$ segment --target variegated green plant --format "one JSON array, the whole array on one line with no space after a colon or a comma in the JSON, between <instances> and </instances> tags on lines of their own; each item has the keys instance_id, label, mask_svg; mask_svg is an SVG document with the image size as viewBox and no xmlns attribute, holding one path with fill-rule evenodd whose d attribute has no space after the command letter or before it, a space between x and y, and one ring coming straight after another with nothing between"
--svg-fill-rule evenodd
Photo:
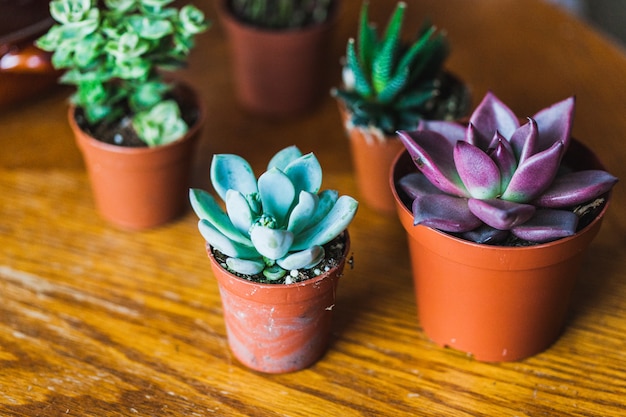
<instances>
[{"instance_id":1,"label":"variegated green plant","mask_svg":"<svg viewBox=\"0 0 626 417\"><path fill-rule=\"evenodd\" d=\"M339 196L336 190L320 190L322 179L322 169L313 152L303 155L297 147L291 146L278 152L270 161L266 171L257 180L248 162L240 156L229 154L218 154L213 157L210 171L211 181L216 192L225 204L226 212L211 194L201 189L190 189L190 200L193 209L200 219L198 226L201 234L210 245L226 256L226 267L233 272L245 275L263 274L269 282L276 282L285 276L287 271L313 268L325 258L325 250L323 246L341 234L353 219L358 207L358 202L350 196Z\"/></svg>"},{"instance_id":2,"label":"variegated green plant","mask_svg":"<svg viewBox=\"0 0 626 417\"><path fill-rule=\"evenodd\" d=\"M399 1L381 38L376 26L368 21L368 2L364 2L361 11L358 35L358 42L353 38L349 39L342 73L344 86L330 90L332 95L343 102L351 116L351 124L372 129L386 135L394 135L397 130L414 130L421 119L454 119L464 114L469 104L467 89L443 70L443 64L449 53L449 43L445 34L432 25L425 24L412 43L403 42L402 31L406 3Z\"/></svg>"},{"instance_id":3,"label":"variegated green plant","mask_svg":"<svg viewBox=\"0 0 626 417\"><path fill-rule=\"evenodd\" d=\"M52 63L55 68L65 70L60 82L77 86L77 91L72 97L73 103L82 110L89 124L109 123L113 124L123 120L134 128L139 138L150 146L165 144L183 136L187 129L178 105L174 100L164 100L172 85L165 81L163 71L175 69L183 66L194 43L195 36L209 27L203 13L191 4L178 9L167 6L175 0L51 0L50 13L57 23L37 41L37 46L44 50L53 52Z\"/></svg>"}]
</instances>

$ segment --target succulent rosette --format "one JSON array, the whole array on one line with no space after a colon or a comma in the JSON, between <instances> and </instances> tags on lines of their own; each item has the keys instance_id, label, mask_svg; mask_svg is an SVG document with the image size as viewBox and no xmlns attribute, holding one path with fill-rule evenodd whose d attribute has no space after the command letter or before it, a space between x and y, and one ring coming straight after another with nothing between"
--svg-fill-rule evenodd
<instances>
[{"instance_id":1,"label":"succulent rosette","mask_svg":"<svg viewBox=\"0 0 626 417\"><path fill-rule=\"evenodd\" d=\"M413 199L412 208L415 223L458 234L467 239L481 243L499 243L511 236L530 242L542 243L572 235L576 232L579 219L573 208L599 198L610 190L617 181L616 177L602 170L573 171L562 165L561 161L571 142L571 129L575 105L573 96L541 110L522 125L512 110L492 93L488 92L471 116L467 125L456 122L436 121L422 121L416 131L397 131L398 135L419 170L402 178L398 185Z\"/></svg>"},{"instance_id":2,"label":"succulent rosette","mask_svg":"<svg viewBox=\"0 0 626 417\"><path fill-rule=\"evenodd\" d=\"M326 254L324 246L342 233L351 222L358 208L358 202L352 197L345 195L340 196L336 190L320 190L322 179L322 169L314 153L303 154L296 146L289 146L276 153L269 162L267 169L257 180L249 163L239 155L225 154L214 155L210 172L212 185L225 206L225 211L215 198L204 190L190 189L189 197L193 209L200 219L198 225L201 234L209 244L227 257L225 264L228 269L237 273L250 276L262 273L268 280L274 282L284 277L288 271L313 268L323 260Z\"/></svg>"}]
</instances>

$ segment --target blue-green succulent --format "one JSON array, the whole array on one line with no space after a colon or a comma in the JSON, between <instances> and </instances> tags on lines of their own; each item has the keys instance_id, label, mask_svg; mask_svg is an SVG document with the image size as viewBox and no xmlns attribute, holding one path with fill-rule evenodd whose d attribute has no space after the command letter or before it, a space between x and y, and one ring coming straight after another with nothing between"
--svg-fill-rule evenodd
<instances>
[{"instance_id":1,"label":"blue-green succulent","mask_svg":"<svg viewBox=\"0 0 626 417\"><path fill-rule=\"evenodd\" d=\"M357 211L358 201L347 195L340 196L336 190L320 190L322 182L322 169L314 153L303 154L295 145L281 150L271 158L266 171L257 179L249 163L241 156L230 154L214 154L210 170L211 182L218 196L223 200L225 208L208 192L200 189L190 189L190 201L193 209L200 219L198 225L200 233L211 246L226 256L225 265L230 271L249 276L263 274L268 281L276 281L284 277L288 271L313 268L325 258L324 246L340 235L349 225Z\"/></svg>"}]
</instances>

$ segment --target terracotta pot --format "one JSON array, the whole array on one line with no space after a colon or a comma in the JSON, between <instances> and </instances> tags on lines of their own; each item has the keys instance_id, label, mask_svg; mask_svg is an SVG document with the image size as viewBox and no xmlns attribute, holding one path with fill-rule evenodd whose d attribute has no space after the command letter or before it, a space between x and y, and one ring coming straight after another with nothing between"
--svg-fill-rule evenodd
<instances>
[{"instance_id":1,"label":"terracotta pot","mask_svg":"<svg viewBox=\"0 0 626 417\"><path fill-rule=\"evenodd\" d=\"M413 214L392 185L399 219L407 232L413 273L419 320L426 334L438 345L457 349L468 353L482 361L511 361L523 359L545 350L555 342L562 332L567 315L570 298L583 257L584 251L599 231L608 203L591 223L573 236L548 243L525 247L509 247L482 245L456 238L446 233L423 226L413 226ZM602 168L591 151L578 142L573 142L566 157L577 169ZM390 186L407 173L416 171L408 152L402 151L394 163L390 179ZM588 166L579 166L580 161Z\"/></svg>"},{"instance_id":2,"label":"terracotta pot","mask_svg":"<svg viewBox=\"0 0 626 417\"><path fill-rule=\"evenodd\" d=\"M154 147L126 147L113 145L97 140L80 129L74 117L75 107L70 105L69 114L69 122L84 158L97 208L103 218L122 229L141 230L158 226L170 221L182 214L187 207L187 195L190 182L193 152L204 120L204 106L195 92L186 87L190 99L197 103L198 113L197 119L183 138L166 145Z\"/></svg>"},{"instance_id":3,"label":"terracotta pot","mask_svg":"<svg viewBox=\"0 0 626 417\"><path fill-rule=\"evenodd\" d=\"M375 135L369 130L350 124L350 116L343 104L339 102L339 108L345 130L350 142L352 162L356 177L356 181L360 197L359 200L380 213L391 214L395 212L395 202L389 184L389 172L392 163L400 150L405 148L396 136L385 135L381 136Z\"/></svg>"},{"instance_id":4,"label":"terracotta pot","mask_svg":"<svg viewBox=\"0 0 626 417\"><path fill-rule=\"evenodd\" d=\"M223 0L218 0L219 16L229 38L234 80L237 99L244 108L251 112L267 116L283 117L301 113L316 103L329 89L324 87L323 66L327 61L326 56L328 42L332 27L332 20L326 23L301 29L285 30L266 30L247 25L235 19L227 9Z\"/></svg>"},{"instance_id":5,"label":"terracotta pot","mask_svg":"<svg viewBox=\"0 0 626 417\"><path fill-rule=\"evenodd\" d=\"M347 230L343 256L339 265L316 278L291 284L259 284L240 278L224 269L216 260L209 245L207 249L213 272L218 282L229 345L234 356L244 365L254 370L267 373L283 373L301 370L315 363L325 352L329 342L332 320L332 313L338 281L342 274L350 244Z\"/></svg>"}]
</instances>

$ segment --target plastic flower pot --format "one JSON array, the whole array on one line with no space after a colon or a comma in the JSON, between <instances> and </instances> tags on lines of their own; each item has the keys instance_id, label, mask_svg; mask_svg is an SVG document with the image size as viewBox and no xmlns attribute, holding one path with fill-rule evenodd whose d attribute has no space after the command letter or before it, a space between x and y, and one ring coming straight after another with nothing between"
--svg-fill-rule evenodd
<instances>
[{"instance_id":1,"label":"plastic flower pot","mask_svg":"<svg viewBox=\"0 0 626 417\"><path fill-rule=\"evenodd\" d=\"M306 368L316 362L325 352L329 343L336 290L339 278L342 274L350 244L349 236L346 230L345 237L344 252L337 266L315 278L291 284L260 284L239 277L224 269L214 257L211 247L207 243L207 250L214 275L218 282L229 346L235 357L244 365L254 370L266 373L284 373L296 371Z\"/></svg>"},{"instance_id":2,"label":"plastic flower pot","mask_svg":"<svg viewBox=\"0 0 626 417\"><path fill-rule=\"evenodd\" d=\"M452 348L471 354L476 360L491 362L520 360L541 352L551 346L561 335L567 316L572 291L575 285L585 250L599 231L609 200L593 220L575 235L548 243L524 247L511 247L483 245L460 239L429 227L413 225L413 214L395 187L396 180L416 169L407 152L403 150L394 162L390 176L390 184L395 198L398 216L407 233L419 320L426 335L438 345ZM594 154L579 142L572 141L564 162L577 169L602 168Z\"/></svg>"},{"instance_id":3,"label":"plastic flower pot","mask_svg":"<svg viewBox=\"0 0 626 417\"><path fill-rule=\"evenodd\" d=\"M204 109L196 93L186 87L189 99L194 101L198 110L197 118L184 137L176 141L165 145L153 147L128 147L112 145L93 138L79 127L74 117L76 109L70 105L68 116L78 146L82 153L88 173L96 206L101 216L112 224L123 229L134 230L141 230L155 227L171 221L183 213L187 207L187 194L190 183L193 152L204 118Z\"/></svg>"},{"instance_id":4,"label":"plastic flower pot","mask_svg":"<svg viewBox=\"0 0 626 417\"><path fill-rule=\"evenodd\" d=\"M389 214L395 213L395 202L388 183L389 172L391 165L398 153L404 146L396 136L385 135L381 137L374 134L369 130L353 125L349 122L350 116L344 105L338 101L340 113L350 145L353 168L355 172L360 199L367 205L378 212Z\"/></svg>"},{"instance_id":5,"label":"plastic flower pot","mask_svg":"<svg viewBox=\"0 0 626 417\"><path fill-rule=\"evenodd\" d=\"M219 16L229 39L236 96L242 107L253 113L271 117L285 117L301 113L313 106L328 91L324 86L323 65L326 61L328 41L333 27L334 17L324 23L299 29L279 30L262 29L237 21L226 8L225 1L221 0L218 4Z\"/></svg>"}]
</instances>

